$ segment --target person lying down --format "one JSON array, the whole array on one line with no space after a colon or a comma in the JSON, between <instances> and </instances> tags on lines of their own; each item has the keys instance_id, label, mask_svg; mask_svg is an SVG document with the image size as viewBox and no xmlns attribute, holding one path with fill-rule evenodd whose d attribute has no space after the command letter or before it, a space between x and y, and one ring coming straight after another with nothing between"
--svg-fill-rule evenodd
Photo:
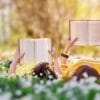
<instances>
[{"instance_id":1,"label":"person lying down","mask_svg":"<svg viewBox=\"0 0 100 100\"><path fill-rule=\"evenodd\" d=\"M68 53L74 44L77 40L77 38L76 38L72 41L68 40L66 44L64 49L59 58L60 62L60 64L56 64L59 66L52 66L47 62L40 62L39 64L35 65L28 64L30 65L25 64L17 66L20 60L24 55L25 54L20 55L18 51L18 49L16 52L13 59L11 64L10 65L9 71L9 75L14 75L12 74L21 75L19 74L23 75L26 74L28 75L37 76L41 79L49 79L49 76L48 75L52 76L51 80L59 78L58 76L60 75L64 79L70 79L75 76L80 77L81 74L81 73L85 72L89 75L87 76L93 76L97 78L100 76L99 73L100 75L100 63L95 61L87 60L83 60L78 62L74 65L72 66L68 66L67 63L69 57ZM57 55L55 51L49 51L49 52L51 55L55 60L55 62L59 60L58 59ZM91 70L91 67L93 71L92 72L92 74L89 74L90 71L84 70L86 71L82 70L82 71L77 70L81 68L86 69L87 69ZM81 77L81 78L76 79L79 80L85 77ZM75 74L75 73L79 73L80 74ZM94 74L95 72L96 74L96 75Z\"/></svg>"},{"instance_id":2,"label":"person lying down","mask_svg":"<svg viewBox=\"0 0 100 100\"><path fill-rule=\"evenodd\" d=\"M76 38L72 41L68 40L66 43L65 47L61 54L61 63L59 67L60 67L62 74L63 79L65 80L70 79L75 76L75 73L80 73L76 75L78 77L77 80L81 80L79 79L84 78L82 77L84 76L80 77L83 72L84 75L85 71L89 77L92 76L97 77L95 78L100 78L100 61L93 60L81 59L79 60L75 63L70 66L68 64L69 53L71 48L72 48L74 44L77 40L77 38ZM89 71L90 72L92 73L90 75ZM92 69L94 71L91 72ZM96 72L96 76L95 74ZM81 70L82 69L84 70Z\"/></svg>"}]
</instances>

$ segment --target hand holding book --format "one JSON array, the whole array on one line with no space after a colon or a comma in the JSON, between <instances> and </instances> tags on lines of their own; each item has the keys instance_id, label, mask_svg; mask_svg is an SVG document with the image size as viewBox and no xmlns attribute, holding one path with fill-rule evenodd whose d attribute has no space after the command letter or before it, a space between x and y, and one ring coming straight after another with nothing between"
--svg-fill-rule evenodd
<instances>
[{"instance_id":1,"label":"hand holding book","mask_svg":"<svg viewBox=\"0 0 100 100\"><path fill-rule=\"evenodd\" d=\"M17 49L14 55L14 57L12 61L11 62L10 67L8 72L10 75L15 73L15 70L18 63L20 63L20 60L24 57L25 53L21 54L20 54L18 49Z\"/></svg>"},{"instance_id":2,"label":"hand holding book","mask_svg":"<svg viewBox=\"0 0 100 100\"><path fill-rule=\"evenodd\" d=\"M76 37L78 37L78 41L74 44L76 45L85 46L91 46L100 45L100 20L71 20L70 23L70 36L71 40L75 38Z\"/></svg>"},{"instance_id":3,"label":"hand holding book","mask_svg":"<svg viewBox=\"0 0 100 100\"><path fill-rule=\"evenodd\" d=\"M65 45L65 49L64 47L63 53L65 53L65 54L69 52L69 51L76 42L78 40L77 36L76 38L72 39L74 40L68 39Z\"/></svg>"},{"instance_id":4,"label":"hand holding book","mask_svg":"<svg viewBox=\"0 0 100 100\"><path fill-rule=\"evenodd\" d=\"M25 53L24 57L20 60L20 63L23 64L31 62L36 63L43 62L47 62L51 63L51 56L48 52L48 50L51 50L51 40L48 38L46 38L32 39L23 38L19 40L19 48L20 54L21 54Z\"/></svg>"}]
</instances>

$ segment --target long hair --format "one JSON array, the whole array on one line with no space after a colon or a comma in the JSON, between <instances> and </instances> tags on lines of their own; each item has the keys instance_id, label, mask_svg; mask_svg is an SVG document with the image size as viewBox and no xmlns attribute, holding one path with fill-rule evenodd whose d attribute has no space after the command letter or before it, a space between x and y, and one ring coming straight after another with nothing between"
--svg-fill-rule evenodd
<instances>
[{"instance_id":1,"label":"long hair","mask_svg":"<svg viewBox=\"0 0 100 100\"><path fill-rule=\"evenodd\" d=\"M93 77L100 78L100 75L99 74L95 69L88 65L81 65L75 72L72 76L72 77L76 76L77 77L77 81L78 81L83 78L85 77L84 74L85 72L89 78L90 76Z\"/></svg>"},{"instance_id":2,"label":"long hair","mask_svg":"<svg viewBox=\"0 0 100 100\"><path fill-rule=\"evenodd\" d=\"M35 76L37 76L41 79L50 79L50 80L57 79L56 73L51 69L49 63L47 62L42 62L38 64L37 64L33 70L32 74L33 73L32 75ZM50 78L49 76L51 76L51 79Z\"/></svg>"}]
</instances>

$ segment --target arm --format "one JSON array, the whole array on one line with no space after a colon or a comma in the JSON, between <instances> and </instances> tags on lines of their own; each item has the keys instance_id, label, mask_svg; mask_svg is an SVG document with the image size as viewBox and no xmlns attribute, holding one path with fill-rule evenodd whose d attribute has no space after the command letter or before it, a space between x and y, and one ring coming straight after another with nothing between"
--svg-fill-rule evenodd
<instances>
[{"instance_id":1,"label":"arm","mask_svg":"<svg viewBox=\"0 0 100 100\"><path fill-rule=\"evenodd\" d=\"M69 51L77 40L79 38L75 38L75 39L71 41L72 40L67 40L64 50L62 52L63 54L68 55ZM62 64L66 64L67 60L67 57L61 56L60 63Z\"/></svg>"},{"instance_id":2,"label":"arm","mask_svg":"<svg viewBox=\"0 0 100 100\"><path fill-rule=\"evenodd\" d=\"M8 70L9 75L14 74L16 69L17 64L19 63L21 58L23 58L23 57L25 53L24 52L21 56L19 53L19 50L17 49L15 53L11 64L10 65L9 72Z\"/></svg>"},{"instance_id":3,"label":"arm","mask_svg":"<svg viewBox=\"0 0 100 100\"><path fill-rule=\"evenodd\" d=\"M49 54L50 54L53 60L53 62L52 66L55 66L53 67L54 69L54 70L61 74L61 70L58 63L58 57L55 50L52 48L51 51L49 49Z\"/></svg>"},{"instance_id":4,"label":"arm","mask_svg":"<svg viewBox=\"0 0 100 100\"><path fill-rule=\"evenodd\" d=\"M58 59L58 57L55 51L53 49L50 51L49 52L52 57L52 59L53 57L55 61L53 61L57 64L54 64L54 68L60 75L62 72L62 71L60 67L59 68L59 63L60 61L61 65L68 66L66 65L67 59L64 57L62 55L60 59ZM67 55L69 51L73 45L77 40L77 38L76 38L72 41L68 40L62 53L66 55ZM59 60L59 61L58 62L58 60ZM67 67L66 66L66 68L67 68Z\"/></svg>"}]
</instances>

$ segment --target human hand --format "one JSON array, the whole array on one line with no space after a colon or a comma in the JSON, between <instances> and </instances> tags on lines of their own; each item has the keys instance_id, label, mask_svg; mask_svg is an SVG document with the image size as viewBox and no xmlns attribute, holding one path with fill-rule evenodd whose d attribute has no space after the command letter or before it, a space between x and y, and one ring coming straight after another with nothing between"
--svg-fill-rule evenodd
<instances>
[{"instance_id":1,"label":"human hand","mask_svg":"<svg viewBox=\"0 0 100 100\"><path fill-rule=\"evenodd\" d=\"M64 54L68 53L68 52L70 49L75 43L78 39L77 37L75 38L71 41L69 38L67 41L65 47L63 51L63 53L66 53Z\"/></svg>"},{"instance_id":2,"label":"human hand","mask_svg":"<svg viewBox=\"0 0 100 100\"><path fill-rule=\"evenodd\" d=\"M51 50L48 50L49 54L53 57L51 58L57 59L57 55L55 50L53 49L55 48L51 48Z\"/></svg>"},{"instance_id":3,"label":"human hand","mask_svg":"<svg viewBox=\"0 0 100 100\"><path fill-rule=\"evenodd\" d=\"M21 59L24 57L25 53L24 53L20 55L19 51L17 50L19 49L17 49L14 55L14 57L11 64L10 63L10 67L8 71L9 75L11 75L15 73L16 68L17 64L20 62L20 58Z\"/></svg>"},{"instance_id":4,"label":"human hand","mask_svg":"<svg viewBox=\"0 0 100 100\"><path fill-rule=\"evenodd\" d=\"M13 61L17 63L19 63L22 58L24 57L25 53L21 54L20 54L18 49L17 49L14 55Z\"/></svg>"}]
</instances>

